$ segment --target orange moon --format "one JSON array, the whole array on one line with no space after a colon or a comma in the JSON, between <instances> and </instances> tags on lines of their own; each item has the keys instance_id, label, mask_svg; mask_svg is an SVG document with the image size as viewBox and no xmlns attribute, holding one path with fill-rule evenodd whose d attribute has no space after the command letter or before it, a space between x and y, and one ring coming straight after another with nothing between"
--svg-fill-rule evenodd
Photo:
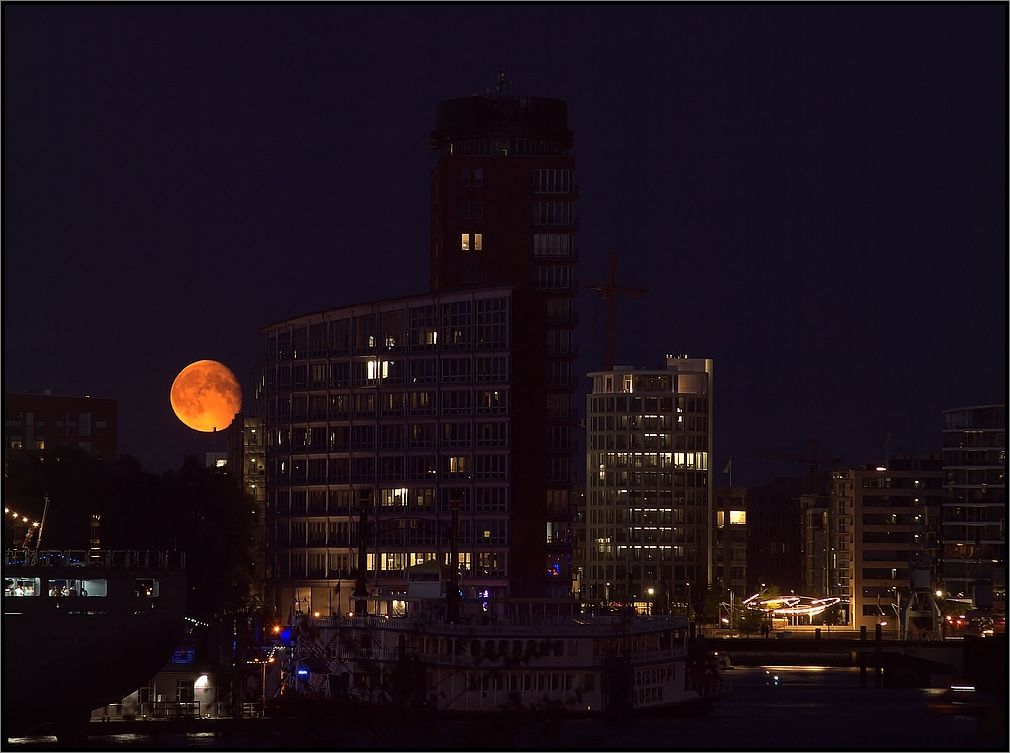
<instances>
[{"instance_id":1,"label":"orange moon","mask_svg":"<svg viewBox=\"0 0 1010 753\"><path fill-rule=\"evenodd\" d=\"M181 422L190 428L203 432L219 431L227 428L241 409L241 388L233 372L221 363L213 360L200 360L187 366L176 376L170 391L170 401L175 414Z\"/></svg>"}]
</instances>

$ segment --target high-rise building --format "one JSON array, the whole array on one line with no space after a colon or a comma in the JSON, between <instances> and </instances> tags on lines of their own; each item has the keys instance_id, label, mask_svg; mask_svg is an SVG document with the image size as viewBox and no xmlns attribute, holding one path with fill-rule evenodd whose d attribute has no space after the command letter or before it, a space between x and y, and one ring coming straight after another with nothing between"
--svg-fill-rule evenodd
<instances>
[{"instance_id":1,"label":"high-rise building","mask_svg":"<svg viewBox=\"0 0 1010 753\"><path fill-rule=\"evenodd\" d=\"M712 578L711 534L713 517L711 487L713 360L668 355L665 369L649 370L618 366L609 371L591 373L592 390L587 399L587 434L586 528L583 597L587 602L633 604L639 610L651 610L654 605L695 604Z\"/></svg>"},{"instance_id":2,"label":"high-rise building","mask_svg":"<svg viewBox=\"0 0 1010 753\"><path fill-rule=\"evenodd\" d=\"M829 490L827 571L828 596L838 596L849 608L842 613L853 628L864 625L871 629L880 624L888 631L900 631L904 624L904 609L909 604L917 570L928 574L921 587L928 593L933 585L928 582L930 537L929 525L930 511L939 508L943 495L943 476L939 457L892 459L887 466L866 466L832 473Z\"/></svg>"},{"instance_id":3,"label":"high-rise building","mask_svg":"<svg viewBox=\"0 0 1010 753\"><path fill-rule=\"evenodd\" d=\"M59 446L73 446L90 453L107 463L115 463L117 456L117 404L115 400L82 396L56 396L47 391L42 393L6 394L4 398L4 443L5 453L54 449Z\"/></svg>"},{"instance_id":4,"label":"high-rise building","mask_svg":"<svg viewBox=\"0 0 1010 753\"><path fill-rule=\"evenodd\" d=\"M510 446L514 463L523 472L514 478L513 547L524 554L512 564L524 595L567 597L572 587L566 574L571 560L571 502L576 423L574 362L576 355L574 310L577 218L572 131L568 128L566 103L552 98L503 96L504 76L499 74L495 92L440 101L429 145L439 153L431 178L431 290L437 294L492 285L516 288L510 299L514 320L523 324L511 329L515 354L509 378L516 398L510 407Z\"/></svg>"},{"instance_id":5,"label":"high-rise building","mask_svg":"<svg viewBox=\"0 0 1010 753\"><path fill-rule=\"evenodd\" d=\"M1005 610L1006 600L1006 405L1002 404L961 408L944 411L943 460L945 494L941 526L942 554L941 574L947 597L967 600L975 608Z\"/></svg>"},{"instance_id":6,"label":"high-rise building","mask_svg":"<svg viewBox=\"0 0 1010 753\"><path fill-rule=\"evenodd\" d=\"M369 592L405 593L407 568L435 559L448 565L451 548L452 500L460 501L457 541L460 582L465 597L491 600L526 591L551 576L570 584L570 573L544 575L545 528L528 531L531 500L520 495L525 474L512 433L514 406L526 398L511 379L519 354L514 333L518 325L510 287L485 287L480 289L375 302L326 311L280 322L266 328L266 417L268 472L268 601L283 611L295 605L326 613L351 609L351 591L355 586L362 500L367 504L366 576Z\"/></svg>"}]
</instances>

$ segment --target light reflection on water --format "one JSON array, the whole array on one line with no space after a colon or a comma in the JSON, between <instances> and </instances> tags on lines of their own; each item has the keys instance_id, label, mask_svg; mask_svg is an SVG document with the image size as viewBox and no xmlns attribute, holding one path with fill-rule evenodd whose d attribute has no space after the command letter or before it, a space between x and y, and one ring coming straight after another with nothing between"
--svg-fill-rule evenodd
<instances>
[{"instance_id":1,"label":"light reflection on water","mask_svg":"<svg viewBox=\"0 0 1010 753\"><path fill-rule=\"evenodd\" d=\"M1005 716L999 728L989 719L931 713L926 703L943 693L945 689L876 688L872 671L867 673L867 687L860 687L860 668L768 665L760 667L741 667L723 674L735 686L734 694L720 701L705 716L644 716L626 720L587 718L536 719L528 716L499 721L447 722L420 720L409 725L374 719L326 718L299 723L297 728L269 723L231 733L192 732L188 734L106 735L89 737L84 750L160 749L165 750L211 749L250 750L314 749L370 750L377 749L484 749L491 729L495 747L518 750L582 750L671 749L671 740L677 740L675 748L690 750L810 750L810 739L823 739L825 729L829 729L832 750L944 749L949 750L1007 749ZM52 737L11 738L8 750L51 750L56 740ZM772 738L754 735L754 730L789 730ZM766 671L780 675L780 685L767 685Z\"/></svg>"},{"instance_id":2,"label":"light reflection on water","mask_svg":"<svg viewBox=\"0 0 1010 753\"><path fill-rule=\"evenodd\" d=\"M44 744L53 745L57 743L57 738L51 735L49 736L30 736L14 737L8 738L8 743L15 745L20 745L31 744L42 745Z\"/></svg>"}]
</instances>

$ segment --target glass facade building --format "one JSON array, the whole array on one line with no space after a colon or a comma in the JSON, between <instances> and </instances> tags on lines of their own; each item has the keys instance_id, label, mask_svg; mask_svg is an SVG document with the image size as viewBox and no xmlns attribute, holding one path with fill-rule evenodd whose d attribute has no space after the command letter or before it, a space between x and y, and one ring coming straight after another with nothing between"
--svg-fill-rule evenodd
<instances>
[{"instance_id":1,"label":"glass facade building","mask_svg":"<svg viewBox=\"0 0 1010 753\"><path fill-rule=\"evenodd\" d=\"M461 499L458 553L461 583L465 596L504 596L509 583L513 468L510 448L513 353L511 349L512 291L505 287L474 291L420 296L335 309L277 323L264 330L266 374L265 409L268 467L267 562L268 598L277 608L326 613L350 611L356 575L362 499L367 502L366 577L369 593L405 593L407 568L433 559L448 565L450 549L450 498Z\"/></svg>"},{"instance_id":2,"label":"glass facade building","mask_svg":"<svg viewBox=\"0 0 1010 753\"><path fill-rule=\"evenodd\" d=\"M591 373L592 390L587 399L587 452L585 565L582 595L587 602L633 604L641 611L691 602L696 610L705 584L712 582L712 531L713 511L711 486L713 366L710 359L669 356L664 370L640 370L619 366L610 371Z\"/></svg>"},{"instance_id":3,"label":"glass facade building","mask_svg":"<svg viewBox=\"0 0 1010 753\"><path fill-rule=\"evenodd\" d=\"M997 606L1005 610L1006 598L1006 404L960 408L944 411L943 456L945 495L941 528L942 552L941 572L947 597L970 600L975 607Z\"/></svg>"}]
</instances>

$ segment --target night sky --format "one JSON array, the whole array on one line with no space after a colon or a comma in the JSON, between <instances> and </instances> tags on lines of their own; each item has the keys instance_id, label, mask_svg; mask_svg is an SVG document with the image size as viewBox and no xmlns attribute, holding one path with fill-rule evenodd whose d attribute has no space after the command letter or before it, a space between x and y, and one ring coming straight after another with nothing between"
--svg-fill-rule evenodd
<instances>
[{"instance_id":1,"label":"night sky","mask_svg":"<svg viewBox=\"0 0 1010 753\"><path fill-rule=\"evenodd\" d=\"M1007 5L400 6L3 5L3 315L4 389L111 397L119 402L120 449L156 472L179 466L185 453L224 449L224 439L187 430L172 414L167 393L178 370L198 358L220 359L234 369L248 395L261 350L260 327L302 313L429 290L429 175L437 156L427 147L437 100L480 92L502 67L512 83L505 93L556 97L568 101L580 195L580 372L602 364L603 304L588 288L608 273L608 254L617 251L619 282L650 287L646 297L620 300L618 362L656 368L668 351L715 359L715 475L732 455L735 483L755 483L803 469L795 463L748 459L748 455L819 452L855 464L881 461L888 432L892 453L939 451L943 408L1005 401L1007 373Z\"/></svg>"}]
</instances>

